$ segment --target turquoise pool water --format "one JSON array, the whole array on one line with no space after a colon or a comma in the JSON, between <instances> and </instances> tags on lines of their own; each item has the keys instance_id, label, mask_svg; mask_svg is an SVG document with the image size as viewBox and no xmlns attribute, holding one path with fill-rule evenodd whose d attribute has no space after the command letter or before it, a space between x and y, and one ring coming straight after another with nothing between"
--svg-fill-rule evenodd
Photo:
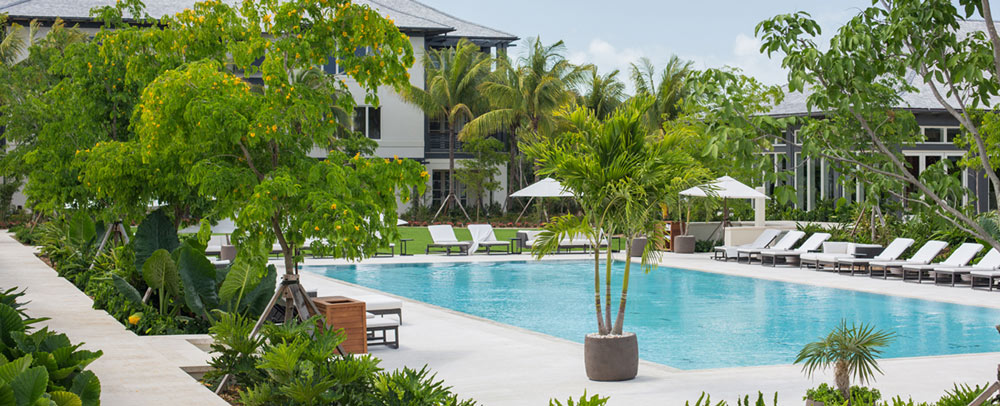
<instances>
[{"instance_id":1,"label":"turquoise pool water","mask_svg":"<svg viewBox=\"0 0 1000 406\"><path fill-rule=\"evenodd\" d=\"M907 357L1000 351L1000 336L993 326L1000 323L1000 310L920 300L662 267L647 274L633 272L625 322L626 330L637 332L642 359L682 369L698 369L781 364L791 364L802 345L820 338L843 319L868 323L898 333L896 341L885 352L885 357ZM481 317L582 343L585 334L596 330L593 302L592 262L581 261L534 261L526 262L333 266L305 267L307 271ZM618 263L614 271L620 276L624 263ZM616 286L613 296L616 307L619 291Z\"/></svg>"}]
</instances>

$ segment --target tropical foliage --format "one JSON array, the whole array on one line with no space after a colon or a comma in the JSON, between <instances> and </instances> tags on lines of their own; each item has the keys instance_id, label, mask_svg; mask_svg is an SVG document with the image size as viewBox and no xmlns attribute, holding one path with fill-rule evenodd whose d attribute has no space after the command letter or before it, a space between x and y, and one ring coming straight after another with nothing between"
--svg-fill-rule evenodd
<instances>
[{"instance_id":1,"label":"tropical foliage","mask_svg":"<svg viewBox=\"0 0 1000 406\"><path fill-rule=\"evenodd\" d=\"M378 365L380 361L370 355L356 356L335 356L337 347L344 339L343 331L326 326L317 316L305 321L294 320L281 325L265 324L260 335L252 337L253 321L233 314L226 314L210 329L214 339L213 349L217 356L210 362L215 369L205 378L217 385L222 376L232 373L234 395L242 405L291 405L424 406L473 406L475 402L467 400L462 401L425 368L418 371L407 368L390 372L383 371Z\"/></svg>"},{"instance_id":2,"label":"tropical foliage","mask_svg":"<svg viewBox=\"0 0 1000 406\"><path fill-rule=\"evenodd\" d=\"M877 330L873 326L862 324L848 326L846 319L823 339L806 345L799 353L794 363L802 363L804 372L810 377L818 370L833 367L836 386L843 399L851 399L850 381L852 377L863 383L873 380L875 373L881 373L877 360L881 353L881 348L889 345L895 337L893 333Z\"/></svg>"},{"instance_id":3,"label":"tropical foliage","mask_svg":"<svg viewBox=\"0 0 1000 406\"><path fill-rule=\"evenodd\" d=\"M463 38L454 48L430 49L423 57L426 82L423 86L411 85L402 89L402 98L423 110L429 119L444 121L446 126L445 136L447 137L449 163L447 196L441 201L441 208L449 208L454 201L465 211L455 192L455 162L456 140L459 130L485 109L485 101L480 95L479 86L489 73L492 62L487 54L481 53L480 47Z\"/></svg>"},{"instance_id":4,"label":"tropical foliage","mask_svg":"<svg viewBox=\"0 0 1000 406\"><path fill-rule=\"evenodd\" d=\"M82 343L72 344L67 335L54 332L45 327L37 330L33 325L46 320L28 317L24 313L18 300L24 293L13 288L0 291L0 404L15 405L99 406L101 388L99 380L93 372L84 369L102 355L101 351L80 350Z\"/></svg>"},{"instance_id":5,"label":"tropical foliage","mask_svg":"<svg viewBox=\"0 0 1000 406\"><path fill-rule=\"evenodd\" d=\"M569 130L557 134L548 142L539 142L525 146L525 151L540 164L540 174L554 177L573 193L582 208L582 216L567 215L546 226L532 252L539 257L555 251L560 240L577 235L586 236L594 249L595 304L599 335L622 334L632 261L626 261L617 315L612 323L610 243L604 259L604 304L601 298L600 245L612 235L624 235L627 253L638 236L645 235L650 238L643 251L643 267L649 270L658 254L655 248L663 234L654 232L660 211L659 204L691 184L704 181L708 174L693 158L677 145L677 138L657 136L658 129L648 127L644 117L653 104L652 97L639 97L626 102L605 120L599 120L592 111L582 108L561 113Z\"/></svg>"}]
</instances>

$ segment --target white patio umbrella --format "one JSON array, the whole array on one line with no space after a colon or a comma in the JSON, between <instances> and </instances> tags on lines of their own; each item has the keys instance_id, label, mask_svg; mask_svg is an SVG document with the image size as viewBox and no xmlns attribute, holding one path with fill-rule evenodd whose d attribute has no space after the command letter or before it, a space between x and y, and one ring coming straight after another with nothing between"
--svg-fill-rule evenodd
<instances>
[{"instance_id":1,"label":"white patio umbrella","mask_svg":"<svg viewBox=\"0 0 1000 406\"><path fill-rule=\"evenodd\" d=\"M529 197L530 199L520 214L516 221L519 221L522 216L535 197L543 198L546 197L572 197L573 193L567 190L559 181L548 177L539 181L511 194L510 197Z\"/></svg>"},{"instance_id":2,"label":"white patio umbrella","mask_svg":"<svg viewBox=\"0 0 1000 406\"><path fill-rule=\"evenodd\" d=\"M707 184L690 188L680 192L680 195L698 197L717 197L723 199L723 228L728 221L728 214L727 199L759 199L768 200L768 196L728 176L723 176Z\"/></svg>"}]
</instances>

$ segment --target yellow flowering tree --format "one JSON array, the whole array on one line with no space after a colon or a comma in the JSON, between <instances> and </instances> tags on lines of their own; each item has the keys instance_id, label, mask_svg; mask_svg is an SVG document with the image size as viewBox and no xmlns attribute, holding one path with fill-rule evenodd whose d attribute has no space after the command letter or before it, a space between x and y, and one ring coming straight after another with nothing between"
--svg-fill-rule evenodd
<instances>
[{"instance_id":1,"label":"yellow flowering tree","mask_svg":"<svg viewBox=\"0 0 1000 406\"><path fill-rule=\"evenodd\" d=\"M179 68L162 73L142 91L131 124L137 136L129 147L150 170L179 179L203 198L212 200L216 216L233 216L238 227L236 238L244 250L268 250L275 241L283 251L286 269L295 269L305 242L336 257L357 258L370 255L389 238L396 237L396 198L407 200L412 186L422 187L428 174L412 160L373 158L374 142L346 131L335 111L353 111L354 102L342 78L323 73L318 67L333 55L344 70L364 89L367 103L377 104L377 87L408 85L407 69L413 62L413 52L407 37L374 10L342 0L248 0L233 9L219 2L205 2L168 20L167 35L178 39L178 45L190 52L202 43L184 42L184 38L197 38L205 24L218 24L226 38L218 48L197 51L201 55L231 55L231 59L209 57L187 61ZM250 84L247 77L261 79L264 86ZM354 52L359 46L372 50L367 53Z\"/></svg>"}]
</instances>

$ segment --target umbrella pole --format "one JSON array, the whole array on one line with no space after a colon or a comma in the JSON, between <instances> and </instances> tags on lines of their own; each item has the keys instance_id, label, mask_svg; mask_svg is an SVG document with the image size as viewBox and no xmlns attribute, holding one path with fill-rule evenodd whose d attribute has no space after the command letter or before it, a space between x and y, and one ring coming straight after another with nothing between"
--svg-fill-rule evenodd
<instances>
[{"instance_id":1,"label":"umbrella pole","mask_svg":"<svg viewBox=\"0 0 1000 406\"><path fill-rule=\"evenodd\" d=\"M531 197L527 203L526 202L525 206L520 213L518 217L515 221L515 223L519 221L522 217L525 212L530 205L531 201L532 202L534 197Z\"/></svg>"},{"instance_id":2,"label":"umbrella pole","mask_svg":"<svg viewBox=\"0 0 1000 406\"><path fill-rule=\"evenodd\" d=\"M728 213L727 198L723 198L723 212L722 229L723 233L722 237L724 241L725 235L725 230L728 224Z\"/></svg>"}]
</instances>

